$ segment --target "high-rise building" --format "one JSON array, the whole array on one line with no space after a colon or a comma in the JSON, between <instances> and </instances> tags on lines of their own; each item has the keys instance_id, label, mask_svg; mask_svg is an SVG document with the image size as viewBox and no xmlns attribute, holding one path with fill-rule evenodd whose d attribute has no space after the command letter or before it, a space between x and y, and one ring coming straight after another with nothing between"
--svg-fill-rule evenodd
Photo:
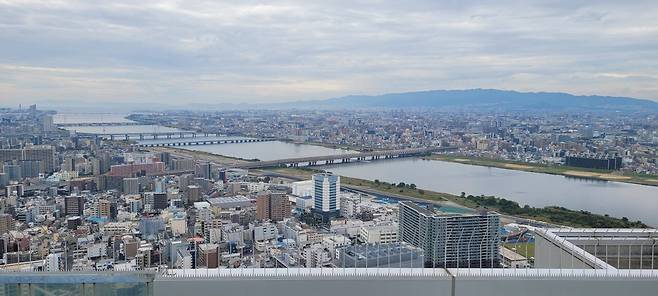
<instances>
[{"instance_id":1,"label":"high-rise building","mask_svg":"<svg viewBox=\"0 0 658 296\"><path fill-rule=\"evenodd\" d=\"M123 181L123 193L125 194L129 194L133 195L135 194L139 194L139 179L137 178L124 178Z\"/></svg>"},{"instance_id":2,"label":"high-rise building","mask_svg":"<svg viewBox=\"0 0 658 296\"><path fill-rule=\"evenodd\" d=\"M14 230L14 221L13 217L9 214L0 214L0 235L4 234L10 231L10 230Z\"/></svg>"},{"instance_id":3,"label":"high-rise building","mask_svg":"<svg viewBox=\"0 0 658 296\"><path fill-rule=\"evenodd\" d=\"M45 145L35 145L20 149L0 149L0 163L4 163L10 161L40 161L40 173L50 173L54 171L54 167L55 151L53 146Z\"/></svg>"},{"instance_id":4,"label":"high-rise building","mask_svg":"<svg viewBox=\"0 0 658 296\"><path fill-rule=\"evenodd\" d=\"M44 174L45 173L50 173L54 172L55 168L55 147L48 145L37 145L33 146L30 146L23 149L23 158L20 160L34 160L41 161Z\"/></svg>"},{"instance_id":5,"label":"high-rise building","mask_svg":"<svg viewBox=\"0 0 658 296\"><path fill-rule=\"evenodd\" d=\"M499 263L499 246L500 242L499 233L500 222L498 213L484 212L476 214L448 214L436 212L409 201L404 201L399 204L399 240L424 249L425 263L427 267L497 267Z\"/></svg>"},{"instance_id":6,"label":"high-rise building","mask_svg":"<svg viewBox=\"0 0 658 296\"><path fill-rule=\"evenodd\" d=\"M165 209L169 206L168 197L166 193L148 192L144 194L144 210L151 212L156 212Z\"/></svg>"},{"instance_id":7,"label":"high-rise building","mask_svg":"<svg viewBox=\"0 0 658 296\"><path fill-rule=\"evenodd\" d=\"M201 198L201 187L200 187L196 185L188 185L187 188L187 198L188 204L190 204L199 201Z\"/></svg>"},{"instance_id":8,"label":"high-rise building","mask_svg":"<svg viewBox=\"0 0 658 296\"><path fill-rule=\"evenodd\" d=\"M196 175L201 178L207 179L211 179L212 175L212 167L210 163L206 162L207 163L202 163L197 165L196 170Z\"/></svg>"},{"instance_id":9,"label":"high-rise building","mask_svg":"<svg viewBox=\"0 0 658 296\"><path fill-rule=\"evenodd\" d=\"M22 178L22 169L20 165L6 164L4 165L3 166L3 171L7 176L8 180L12 181L13 180L21 180Z\"/></svg>"},{"instance_id":10,"label":"high-rise building","mask_svg":"<svg viewBox=\"0 0 658 296\"><path fill-rule=\"evenodd\" d=\"M285 193L279 193L265 192L257 197L257 218L261 220L281 221L286 218L291 216L291 206L288 198Z\"/></svg>"},{"instance_id":11,"label":"high-rise building","mask_svg":"<svg viewBox=\"0 0 658 296\"><path fill-rule=\"evenodd\" d=\"M41 119L42 129L44 132L48 132L55 131L56 129L53 119L53 116L49 115L44 115Z\"/></svg>"},{"instance_id":12,"label":"high-rise building","mask_svg":"<svg viewBox=\"0 0 658 296\"><path fill-rule=\"evenodd\" d=\"M340 176L329 173L321 173L319 174L314 174L312 178L314 187L313 193L314 203L314 210L318 212L327 213L332 213L340 211Z\"/></svg>"},{"instance_id":13,"label":"high-rise building","mask_svg":"<svg viewBox=\"0 0 658 296\"><path fill-rule=\"evenodd\" d=\"M99 199L96 204L96 208L98 216L100 217L107 218L111 218L112 209L112 205L110 201L106 199Z\"/></svg>"},{"instance_id":14,"label":"high-rise building","mask_svg":"<svg viewBox=\"0 0 658 296\"><path fill-rule=\"evenodd\" d=\"M3 172L1 173L0 174L0 187L4 187L9 184L9 175Z\"/></svg>"},{"instance_id":15,"label":"high-rise building","mask_svg":"<svg viewBox=\"0 0 658 296\"><path fill-rule=\"evenodd\" d=\"M65 197L65 214L68 216L81 216L83 215L84 205L84 197L80 195L71 195Z\"/></svg>"},{"instance_id":16,"label":"high-rise building","mask_svg":"<svg viewBox=\"0 0 658 296\"><path fill-rule=\"evenodd\" d=\"M168 202L168 198L166 193L153 193L153 209L158 210L162 210L167 208L169 204Z\"/></svg>"},{"instance_id":17,"label":"high-rise building","mask_svg":"<svg viewBox=\"0 0 658 296\"><path fill-rule=\"evenodd\" d=\"M18 163L20 163L22 177L29 178L31 178L38 177L41 172L43 172L42 163L40 160L22 160Z\"/></svg>"}]
</instances>

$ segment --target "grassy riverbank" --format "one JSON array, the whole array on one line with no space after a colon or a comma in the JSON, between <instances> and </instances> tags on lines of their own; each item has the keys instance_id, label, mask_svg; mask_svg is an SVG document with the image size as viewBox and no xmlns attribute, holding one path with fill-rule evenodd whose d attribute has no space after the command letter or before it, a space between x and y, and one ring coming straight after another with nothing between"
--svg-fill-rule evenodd
<instances>
[{"instance_id":1,"label":"grassy riverbank","mask_svg":"<svg viewBox=\"0 0 658 296\"><path fill-rule=\"evenodd\" d=\"M492 167L515 170L566 176L569 177L583 178L606 181L610 181L630 183L642 185L658 186L658 176L652 175L646 175L599 170L562 166L556 166L503 160L455 155L445 155L434 154L424 158L428 159L475 165Z\"/></svg>"},{"instance_id":2,"label":"grassy riverbank","mask_svg":"<svg viewBox=\"0 0 658 296\"><path fill-rule=\"evenodd\" d=\"M385 193L393 194L434 201L448 201L461 206L473 209L478 208L484 208L498 212L502 214L567 226L576 227L605 228L643 228L648 226L639 221L630 221L626 218L618 218L581 211L572 210L561 207L551 207L537 208L526 206L521 206L515 202L491 196L474 196L464 194L460 196L416 188L414 184L392 184L375 180L373 181L355 178L341 177L341 183L343 184L368 188ZM312 174L319 171L311 168L272 168L271 171L303 178L310 179Z\"/></svg>"}]
</instances>

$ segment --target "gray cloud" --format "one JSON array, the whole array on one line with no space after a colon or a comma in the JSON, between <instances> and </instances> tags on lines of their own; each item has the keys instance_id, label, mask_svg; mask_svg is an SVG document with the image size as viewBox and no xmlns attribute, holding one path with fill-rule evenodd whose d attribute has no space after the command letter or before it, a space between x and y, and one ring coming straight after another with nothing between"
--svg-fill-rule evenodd
<instances>
[{"instance_id":1,"label":"gray cloud","mask_svg":"<svg viewBox=\"0 0 658 296\"><path fill-rule=\"evenodd\" d=\"M70 101L89 102L157 102L166 104L242 102L250 103L316 99L351 94L368 94L429 89L498 88L534 91L563 91L579 94L604 94L658 99L658 7L650 1L535 1L415 1L279 1L273 3L242 0L235 4L214 1L25 1L0 0L0 104Z\"/></svg>"}]
</instances>

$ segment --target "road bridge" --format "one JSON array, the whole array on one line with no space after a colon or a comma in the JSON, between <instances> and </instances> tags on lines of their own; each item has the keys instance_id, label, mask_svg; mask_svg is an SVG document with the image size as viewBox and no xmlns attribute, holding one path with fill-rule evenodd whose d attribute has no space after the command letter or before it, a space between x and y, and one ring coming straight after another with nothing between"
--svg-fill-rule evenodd
<instances>
[{"instance_id":1,"label":"road bridge","mask_svg":"<svg viewBox=\"0 0 658 296\"><path fill-rule=\"evenodd\" d=\"M408 149L386 150L366 152L342 154L322 156L307 157L283 159L267 161L250 162L233 165L232 168L238 168L249 169L281 166L298 167L300 164L309 166L334 164L343 163L347 163L355 161L371 161L383 159L406 157L416 156L429 153L436 152L452 151L456 149L455 147L432 147L428 148L416 148Z\"/></svg>"},{"instance_id":2,"label":"road bridge","mask_svg":"<svg viewBox=\"0 0 658 296\"><path fill-rule=\"evenodd\" d=\"M139 143L134 145L140 147L161 147L182 146L205 145L227 144L240 143L266 142L271 141L276 141L279 139L273 138L236 138L230 139L197 139L183 140L185 141L178 140L170 142L144 143Z\"/></svg>"},{"instance_id":3,"label":"road bridge","mask_svg":"<svg viewBox=\"0 0 658 296\"><path fill-rule=\"evenodd\" d=\"M217 133L206 133L191 131L177 131L175 132L143 132L121 133L106 133L102 132L96 133L91 133L77 132L77 135L81 137L92 138L100 137L112 140L129 140L134 139L143 140L152 139L150 140L167 139L181 139L186 138L209 137L217 137L221 135Z\"/></svg>"},{"instance_id":4,"label":"road bridge","mask_svg":"<svg viewBox=\"0 0 658 296\"><path fill-rule=\"evenodd\" d=\"M136 122L102 122L98 123L57 123L56 126L65 128L66 127L97 127L118 126L128 126L143 125L147 125L147 124Z\"/></svg>"}]
</instances>

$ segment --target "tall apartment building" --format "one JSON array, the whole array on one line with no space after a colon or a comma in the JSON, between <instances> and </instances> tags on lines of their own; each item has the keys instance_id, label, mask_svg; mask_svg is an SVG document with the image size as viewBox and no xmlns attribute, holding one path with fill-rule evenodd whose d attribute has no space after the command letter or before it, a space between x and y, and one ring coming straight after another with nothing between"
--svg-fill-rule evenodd
<instances>
[{"instance_id":1,"label":"tall apartment building","mask_svg":"<svg viewBox=\"0 0 658 296\"><path fill-rule=\"evenodd\" d=\"M436 212L408 201L402 201L399 206L399 240L424 249L425 263L427 267L496 267L500 264L498 251L500 242L499 233L500 223L498 213L489 212L476 214L448 214Z\"/></svg>"},{"instance_id":2,"label":"tall apartment building","mask_svg":"<svg viewBox=\"0 0 658 296\"><path fill-rule=\"evenodd\" d=\"M107 218L111 218L112 210L111 211L112 206L111 202L109 200L105 199L99 199L96 204L96 207L97 213L99 217Z\"/></svg>"},{"instance_id":3,"label":"tall apartment building","mask_svg":"<svg viewBox=\"0 0 658 296\"><path fill-rule=\"evenodd\" d=\"M211 179L212 177L212 167L210 163L206 162L207 163L203 163L196 165L196 167L195 172L196 176L207 179Z\"/></svg>"},{"instance_id":4,"label":"tall apartment building","mask_svg":"<svg viewBox=\"0 0 658 296\"><path fill-rule=\"evenodd\" d=\"M327 173L322 173L318 174L314 174L312 178L314 188L312 192L314 200L314 211L322 213L334 213L340 211L340 176Z\"/></svg>"},{"instance_id":5,"label":"tall apartment building","mask_svg":"<svg viewBox=\"0 0 658 296\"><path fill-rule=\"evenodd\" d=\"M33 146L29 146L22 149L0 149L0 163L4 163L8 161L40 161L40 172L45 173L50 173L54 172L55 166L55 150L53 146L47 145L35 145Z\"/></svg>"},{"instance_id":6,"label":"tall apartment building","mask_svg":"<svg viewBox=\"0 0 658 296\"><path fill-rule=\"evenodd\" d=\"M83 214L84 206L84 202L85 198L83 196L77 195L71 195L65 197L65 214L68 216L82 216Z\"/></svg>"},{"instance_id":7,"label":"tall apartment building","mask_svg":"<svg viewBox=\"0 0 658 296\"><path fill-rule=\"evenodd\" d=\"M42 130L45 132L49 132L56 131L56 125L55 125L53 120L53 116L49 115L44 115L41 119Z\"/></svg>"},{"instance_id":8,"label":"tall apartment building","mask_svg":"<svg viewBox=\"0 0 658 296\"><path fill-rule=\"evenodd\" d=\"M139 194L139 179L137 178L124 178L123 181L123 193L126 194L130 194L134 195L135 194Z\"/></svg>"},{"instance_id":9,"label":"tall apartment building","mask_svg":"<svg viewBox=\"0 0 658 296\"><path fill-rule=\"evenodd\" d=\"M261 220L281 221L286 218L291 216L291 206L288 198L285 193L279 193L265 192L257 197L256 207L257 209L257 218Z\"/></svg>"},{"instance_id":10,"label":"tall apartment building","mask_svg":"<svg viewBox=\"0 0 658 296\"><path fill-rule=\"evenodd\" d=\"M15 225L13 217L9 214L0 214L0 235L4 234L10 231L10 230L14 230Z\"/></svg>"}]
</instances>

